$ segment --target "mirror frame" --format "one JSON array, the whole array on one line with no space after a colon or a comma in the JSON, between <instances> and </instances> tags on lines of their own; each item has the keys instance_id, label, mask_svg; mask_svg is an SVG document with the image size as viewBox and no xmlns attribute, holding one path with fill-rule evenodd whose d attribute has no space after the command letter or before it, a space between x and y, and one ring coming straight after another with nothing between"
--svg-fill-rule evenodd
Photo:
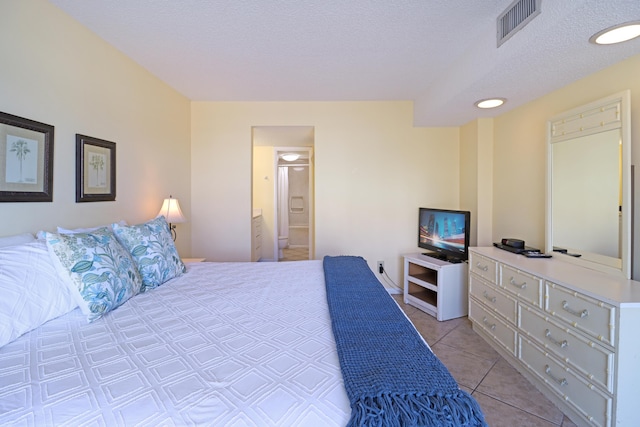
<instances>
[{"instance_id":1,"label":"mirror frame","mask_svg":"<svg viewBox=\"0 0 640 427\"><path fill-rule=\"evenodd\" d=\"M547 177L546 200L546 238L545 251L553 255L553 220L552 216L553 162L553 144L563 141L616 129L620 129L622 152L621 164L622 172L621 240L621 259L608 257L594 254L589 260L581 257L563 256L562 260L578 264L589 268L624 276L630 280L632 268L632 239L631 235L632 227L632 196L631 189L632 183L631 150L630 91L626 90L553 116L547 123Z\"/></svg>"}]
</instances>

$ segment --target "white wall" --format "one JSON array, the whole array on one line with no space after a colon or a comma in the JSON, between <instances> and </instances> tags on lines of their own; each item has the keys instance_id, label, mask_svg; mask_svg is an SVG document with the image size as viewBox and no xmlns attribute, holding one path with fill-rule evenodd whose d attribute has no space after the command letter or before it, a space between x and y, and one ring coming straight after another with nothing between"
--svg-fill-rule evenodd
<instances>
[{"instance_id":1,"label":"white wall","mask_svg":"<svg viewBox=\"0 0 640 427\"><path fill-rule=\"evenodd\" d=\"M55 126L54 153L53 203L0 203L0 235L55 229L58 225L68 227L99 225L123 219L131 223L141 222L156 215L164 198L170 194L179 199L186 216L190 217L190 105L189 101L47 1L2 1L0 17L0 111L42 122ZM75 203L75 133L84 134L116 143L117 186L115 202ZM188 256L190 247L190 223L178 225L178 249L183 256Z\"/></svg>"},{"instance_id":2,"label":"white wall","mask_svg":"<svg viewBox=\"0 0 640 427\"><path fill-rule=\"evenodd\" d=\"M250 251L252 126L313 126L315 130L315 217L316 257L345 254L363 256L373 268L378 260L384 261L389 275L400 285L401 253L417 250L417 210L419 206L459 208L459 128L413 128L412 104L408 102L347 102L233 103L193 102L192 107L192 254L214 260L250 260Z\"/></svg>"},{"instance_id":3,"label":"white wall","mask_svg":"<svg viewBox=\"0 0 640 427\"><path fill-rule=\"evenodd\" d=\"M546 133L547 120L557 114L627 89L631 90L631 116L632 164L640 165L640 77L640 54L628 59L500 116L494 120L494 147L493 168L494 173L493 230L494 240L504 237L523 238L530 246L545 248L545 239ZM635 193L634 279L639 279L640 261L640 198ZM640 188L640 174L636 173L635 189Z\"/></svg>"}]
</instances>

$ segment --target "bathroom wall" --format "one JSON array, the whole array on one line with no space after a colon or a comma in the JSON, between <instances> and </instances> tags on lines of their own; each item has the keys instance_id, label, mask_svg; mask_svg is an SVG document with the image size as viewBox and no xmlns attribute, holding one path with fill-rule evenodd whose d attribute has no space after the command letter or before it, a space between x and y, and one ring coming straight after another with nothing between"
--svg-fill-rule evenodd
<instances>
[{"instance_id":1,"label":"bathroom wall","mask_svg":"<svg viewBox=\"0 0 640 427\"><path fill-rule=\"evenodd\" d=\"M309 172L308 167L288 167L289 171L289 246L293 247L298 246L309 246L309 183ZM301 206L302 211L298 211Z\"/></svg>"}]
</instances>

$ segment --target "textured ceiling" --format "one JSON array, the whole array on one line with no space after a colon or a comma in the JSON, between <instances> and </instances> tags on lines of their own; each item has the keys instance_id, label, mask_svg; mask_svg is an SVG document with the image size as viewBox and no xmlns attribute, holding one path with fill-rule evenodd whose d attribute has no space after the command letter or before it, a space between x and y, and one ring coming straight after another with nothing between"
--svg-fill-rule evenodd
<instances>
[{"instance_id":1,"label":"textured ceiling","mask_svg":"<svg viewBox=\"0 0 640 427\"><path fill-rule=\"evenodd\" d=\"M456 126L477 118L500 114L628 57L640 53L640 38L615 46L596 46L588 43L589 37L598 31L616 24L640 19L640 0L542 0L541 14L498 49L496 41L496 18L513 0L198 0L165 1L147 0L49 0L57 6L191 100L204 101L341 101L414 100L416 126ZM503 97L509 100L504 106L492 111L478 111L472 103L487 97Z\"/></svg>"}]
</instances>

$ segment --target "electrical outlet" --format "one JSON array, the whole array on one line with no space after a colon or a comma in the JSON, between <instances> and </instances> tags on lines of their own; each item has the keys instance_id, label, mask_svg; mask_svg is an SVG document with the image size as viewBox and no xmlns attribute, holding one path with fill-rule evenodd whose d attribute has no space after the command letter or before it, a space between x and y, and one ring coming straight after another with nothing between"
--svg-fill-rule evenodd
<instances>
[{"instance_id":1,"label":"electrical outlet","mask_svg":"<svg viewBox=\"0 0 640 427\"><path fill-rule=\"evenodd\" d=\"M378 267L378 271L380 274L384 273L384 261L378 261L377 263Z\"/></svg>"}]
</instances>

